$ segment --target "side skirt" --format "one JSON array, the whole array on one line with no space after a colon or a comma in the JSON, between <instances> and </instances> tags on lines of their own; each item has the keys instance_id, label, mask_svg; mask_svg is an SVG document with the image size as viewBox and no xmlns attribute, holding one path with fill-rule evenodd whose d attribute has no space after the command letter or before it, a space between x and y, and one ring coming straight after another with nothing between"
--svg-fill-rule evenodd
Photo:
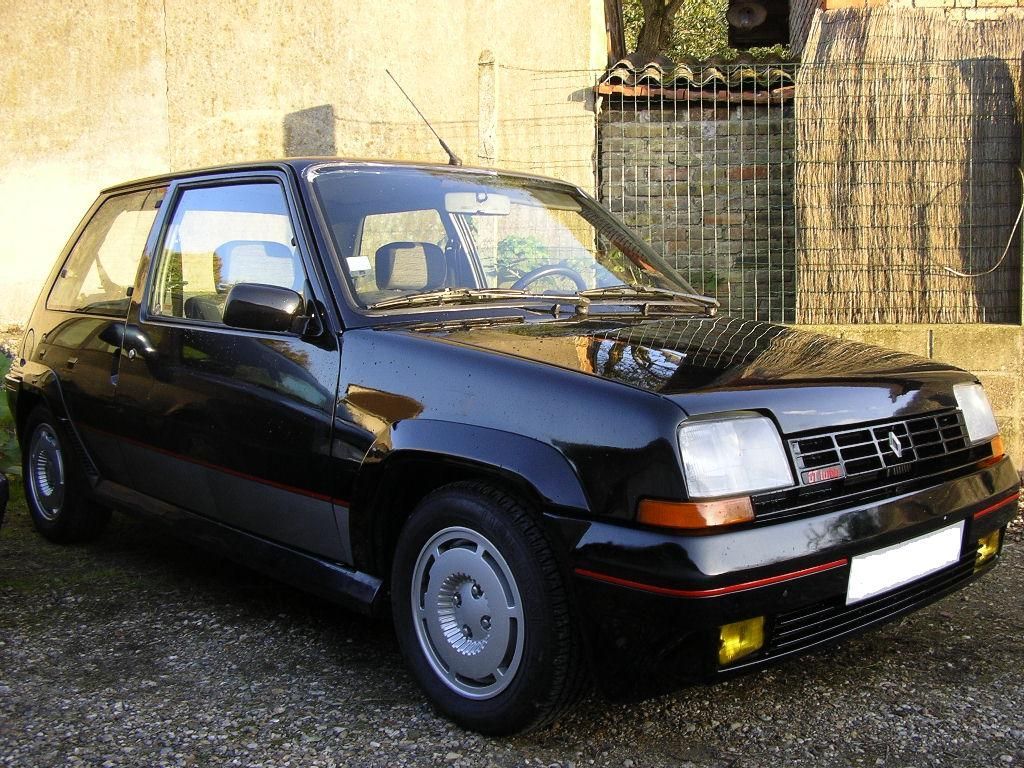
<instances>
[{"instance_id":1,"label":"side skirt","mask_svg":"<svg viewBox=\"0 0 1024 768\"><path fill-rule=\"evenodd\" d=\"M384 602L381 579L349 567L271 541L151 498L122 485L101 480L92 493L98 503L152 520L162 525L174 536L185 539L298 588L365 615L378 615Z\"/></svg>"}]
</instances>

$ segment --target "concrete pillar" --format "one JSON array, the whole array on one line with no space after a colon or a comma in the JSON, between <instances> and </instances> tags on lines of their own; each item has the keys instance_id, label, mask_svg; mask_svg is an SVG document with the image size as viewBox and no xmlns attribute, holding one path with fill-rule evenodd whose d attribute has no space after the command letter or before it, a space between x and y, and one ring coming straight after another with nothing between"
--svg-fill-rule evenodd
<instances>
[{"instance_id":1,"label":"concrete pillar","mask_svg":"<svg viewBox=\"0 0 1024 768\"><path fill-rule=\"evenodd\" d=\"M492 51L484 49L479 56L478 64L478 156L481 165L497 166L499 152L497 135L498 119L498 85L496 60Z\"/></svg>"}]
</instances>

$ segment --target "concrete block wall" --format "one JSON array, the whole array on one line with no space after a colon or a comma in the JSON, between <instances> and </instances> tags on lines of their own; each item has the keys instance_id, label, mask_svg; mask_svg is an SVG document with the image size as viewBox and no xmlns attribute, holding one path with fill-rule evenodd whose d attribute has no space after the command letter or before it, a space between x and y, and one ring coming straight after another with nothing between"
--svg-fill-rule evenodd
<instances>
[{"instance_id":1,"label":"concrete block wall","mask_svg":"<svg viewBox=\"0 0 1024 768\"><path fill-rule=\"evenodd\" d=\"M795 239L793 204L794 134L792 106L718 105L695 102L665 103L656 108L627 105L603 109L599 121L599 188L602 201L658 250L700 290L719 299L725 311L768 320L789 321L793 320Z\"/></svg>"},{"instance_id":2,"label":"concrete block wall","mask_svg":"<svg viewBox=\"0 0 1024 768\"><path fill-rule=\"evenodd\" d=\"M854 341L890 348L957 366L976 374L985 387L994 409L1007 450L1018 469L1024 468L1024 394L1021 390L1021 382L1024 378L1024 328L1016 325L959 325L937 324L930 325L803 325L799 328Z\"/></svg>"}]
</instances>

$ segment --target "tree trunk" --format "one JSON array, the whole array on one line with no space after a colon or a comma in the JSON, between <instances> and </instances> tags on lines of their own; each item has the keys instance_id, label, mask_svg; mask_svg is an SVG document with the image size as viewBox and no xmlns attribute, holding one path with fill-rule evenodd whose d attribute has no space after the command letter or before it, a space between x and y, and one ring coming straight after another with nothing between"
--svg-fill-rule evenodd
<instances>
[{"instance_id":1,"label":"tree trunk","mask_svg":"<svg viewBox=\"0 0 1024 768\"><path fill-rule=\"evenodd\" d=\"M637 40L637 52L644 61L652 60L664 50L670 43L673 29L675 16L681 5L683 0L641 0L644 18Z\"/></svg>"},{"instance_id":2,"label":"tree trunk","mask_svg":"<svg viewBox=\"0 0 1024 768\"><path fill-rule=\"evenodd\" d=\"M604 0L608 55L608 67L612 66L626 55L622 5L622 0Z\"/></svg>"}]
</instances>

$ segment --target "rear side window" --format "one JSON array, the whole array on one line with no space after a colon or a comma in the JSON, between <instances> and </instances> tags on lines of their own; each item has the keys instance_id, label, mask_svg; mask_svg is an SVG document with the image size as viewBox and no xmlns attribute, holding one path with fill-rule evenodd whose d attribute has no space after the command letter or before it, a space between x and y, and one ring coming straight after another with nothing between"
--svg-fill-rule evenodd
<instances>
[{"instance_id":1,"label":"rear side window","mask_svg":"<svg viewBox=\"0 0 1024 768\"><path fill-rule=\"evenodd\" d=\"M102 204L87 225L61 270L47 300L47 309L121 316L127 315L129 303L129 289L133 284L157 210L157 202L164 190L148 190L112 197Z\"/></svg>"},{"instance_id":2,"label":"rear side window","mask_svg":"<svg viewBox=\"0 0 1024 768\"><path fill-rule=\"evenodd\" d=\"M231 287L239 283L257 283L289 288L301 292L305 282L305 274L296 248L283 189L277 183L269 182L186 189L179 199L158 260L149 308L153 315L221 324L225 300Z\"/></svg>"}]
</instances>

